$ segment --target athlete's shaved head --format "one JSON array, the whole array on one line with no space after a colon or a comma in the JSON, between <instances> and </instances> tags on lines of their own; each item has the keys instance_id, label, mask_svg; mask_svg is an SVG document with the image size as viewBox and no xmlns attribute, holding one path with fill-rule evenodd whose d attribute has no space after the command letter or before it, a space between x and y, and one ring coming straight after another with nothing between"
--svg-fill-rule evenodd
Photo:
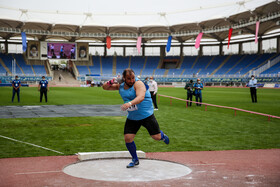
<instances>
[{"instance_id":1,"label":"athlete's shaved head","mask_svg":"<svg viewBox=\"0 0 280 187\"><path fill-rule=\"evenodd\" d=\"M123 73L123 78L127 77L126 76L126 75L130 75L134 74L135 75L134 71L130 68L128 68L124 70Z\"/></svg>"}]
</instances>

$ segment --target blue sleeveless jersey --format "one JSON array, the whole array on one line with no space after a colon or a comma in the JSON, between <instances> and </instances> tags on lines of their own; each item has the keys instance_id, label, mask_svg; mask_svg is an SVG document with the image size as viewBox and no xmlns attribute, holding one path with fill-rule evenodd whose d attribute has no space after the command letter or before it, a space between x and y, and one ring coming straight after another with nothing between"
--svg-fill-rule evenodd
<instances>
[{"instance_id":1,"label":"blue sleeveless jersey","mask_svg":"<svg viewBox=\"0 0 280 187\"><path fill-rule=\"evenodd\" d=\"M128 111L128 115L127 118L131 120L141 120L146 118L152 115L154 110L152 101L150 93L148 89L146 89L145 96L144 100L140 103L136 105L137 109L137 110L132 111ZM119 93L120 94L125 104L131 101L136 98L136 92L134 88L134 85L130 88L126 90L124 89L124 85L125 83L120 84ZM138 80L137 78L136 81Z\"/></svg>"}]
</instances>

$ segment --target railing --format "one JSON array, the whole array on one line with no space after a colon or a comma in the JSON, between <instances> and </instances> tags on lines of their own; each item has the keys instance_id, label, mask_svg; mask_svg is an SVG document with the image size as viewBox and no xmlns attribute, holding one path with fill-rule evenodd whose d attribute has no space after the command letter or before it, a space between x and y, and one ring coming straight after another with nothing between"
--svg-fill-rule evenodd
<instances>
[{"instance_id":1,"label":"railing","mask_svg":"<svg viewBox=\"0 0 280 187\"><path fill-rule=\"evenodd\" d=\"M271 67L278 63L280 60L280 55L271 61L270 60L265 64L256 70L254 71L253 72L254 75L258 75L259 77L259 73L260 74Z\"/></svg>"},{"instance_id":2,"label":"railing","mask_svg":"<svg viewBox=\"0 0 280 187\"><path fill-rule=\"evenodd\" d=\"M268 121L270 121L271 118L275 118L280 119L280 117L278 116L271 115L269 114L265 114L257 112L241 109L240 108L230 107L218 105L211 104L198 102L187 100L183 99L170 96L158 94L157 93L158 97L158 104L160 101L160 97L165 97L170 99L170 105L172 105L172 99L184 101L186 102L186 108L188 108L188 103L190 102L198 104L205 105L205 111L207 111L207 106L209 106L228 109L234 110L235 117L237 115L236 111L240 111L249 113L259 115L268 117Z\"/></svg>"}]
</instances>

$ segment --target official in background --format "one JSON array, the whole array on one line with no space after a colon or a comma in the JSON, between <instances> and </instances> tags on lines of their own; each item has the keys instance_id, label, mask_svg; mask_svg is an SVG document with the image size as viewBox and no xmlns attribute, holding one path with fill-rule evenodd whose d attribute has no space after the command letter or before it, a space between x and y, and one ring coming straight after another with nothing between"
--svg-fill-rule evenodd
<instances>
[{"instance_id":1,"label":"official in background","mask_svg":"<svg viewBox=\"0 0 280 187\"><path fill-rule=\"evenodd\" d=\"M202 102L202 94L201 90L203 90L203 84L202 84L200 79L198 77L197 82L198 83L195 83L193 87L194 87L195 91L196 102L198 102L198 98L200 103ZM197 106L201 106L201 104L197 103Z\"/></svg>"},{"instance_id":2,"label":"official in background","mask_svg":"<svg viewBox=\"0 0 280 187\"><path fill-rule=\"evenodd\" d=\"M15 94L17 94L18 102L20 102L20 92L21 82L18 78L18 76L15 76L15 80L12 81L13 93L12 97L12 101L13 103Z\"/></svg>"},{"instance_id":3,"label":"official in background","mask_svg":"<svg viewBox=\"0 0 280 187\"><path fill-rule=\"evenodd\" d=\"M192 101L193 95L193 80L189 80L191 81L188 83L187 82L184 89L188 90L187 91L187 100L188 100ZM192 106L192 102L187 102L188 107L189 106Z\"/></svg>"},{"instance_id":4,"label":"official in background","mask_svg":"<svg viewBox=\"0 0 280 187\"><path fill-rule=\"evenodd\" d=\"M157 102L156 97L156 96L158 89L157 83L158 82L154 81L153 77L150 77L149 84L148 82L149 89L152 99L154 107L154 110L158 110Z\"/></svg>"},{"instance_id":5,"label":"official in background","mask_svg":"<svg viewBox=\"0 0 280 187\"><path fill-rule=\"evenodd\" d=\"M38 87L38 91L40 91L40 102L42 102L42 99L44 93L45 98L45 102L47 102L47 92L49 91L48 82L49 81L45 80L45 76L42 76L42 79L39 83Z\"/></svg>"},{"instance_id":6,"label":"official in background","mask_svg":"<svg viewBox=\"0 0 280 187\"><path fill-rule=\"evenodd\" d=\"M251 98L253 103L257 103L257 78L256 80L254 75L252 75L248 85L250 88Z\"/></svg>"}]
</instances>

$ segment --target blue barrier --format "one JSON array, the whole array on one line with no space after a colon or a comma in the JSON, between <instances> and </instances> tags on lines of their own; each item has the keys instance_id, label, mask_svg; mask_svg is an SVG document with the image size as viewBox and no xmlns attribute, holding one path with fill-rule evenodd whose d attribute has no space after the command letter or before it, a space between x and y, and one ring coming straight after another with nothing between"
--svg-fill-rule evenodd
<instances>
[{"instance_id":1,"label":"blue barrier","mask_svg":"<svg viewBox=\"0 0 280 187\"><path fill-rule=\"evenodd\" d=\"M12 83L0 83L0 87L12 87ZM21 84L22 87L29 87L29 85L27 84Z\"/></svg>"},{"instance_id":2,"label":"blue barrier","mask_svg":"<svg viewBox=\"0 0 280 187\"><path fill-rule=\"evenodd\" d=\"M23 82L28 82L26 81L33 82L34 82L42 80L42 76L18 76L20 81ZM14 76L0 76L0 82L3 83L10 83L14 80ZM52 77L47 77L46 75L45 79L49 81L52 80Z\"/></svg>"}]
</instances>

